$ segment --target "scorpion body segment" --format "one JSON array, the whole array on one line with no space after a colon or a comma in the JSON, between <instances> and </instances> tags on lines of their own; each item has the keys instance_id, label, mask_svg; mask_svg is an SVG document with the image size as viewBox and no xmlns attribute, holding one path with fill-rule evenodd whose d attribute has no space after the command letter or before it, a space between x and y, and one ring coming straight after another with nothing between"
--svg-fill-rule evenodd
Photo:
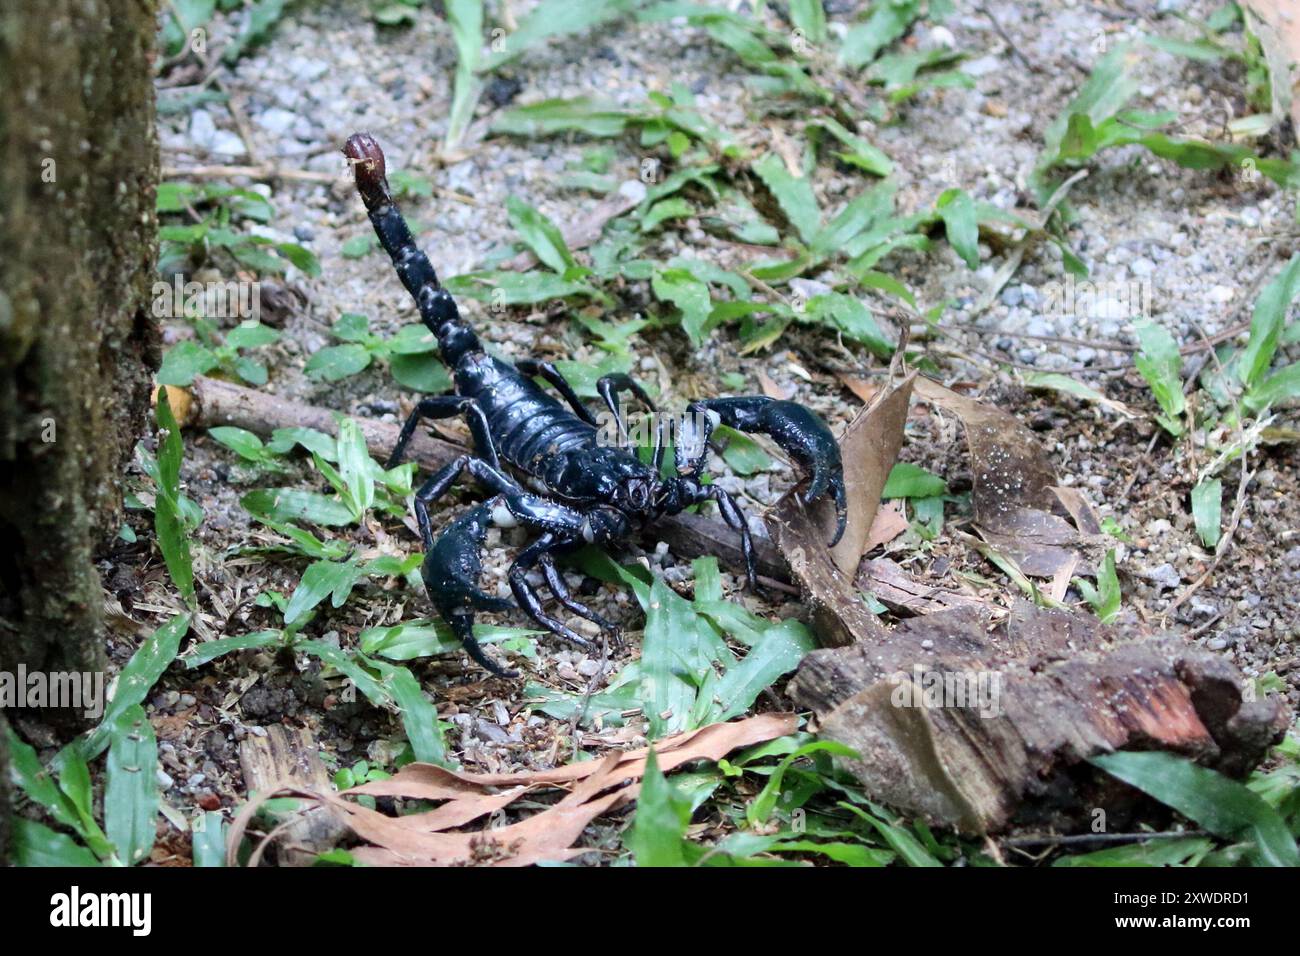
<instances>
[{"instance_id":1,"label":"scorpion body segment","mask_svg":"<svg viewBox=\"0 0 1300 956\"><path fill-rule=\"evenodd\" d=\"M612 545L624 540L638 527L705 501L716 501L723 520L740 534L750 586L756 587L754 552L747 520L728 492L699 479L711 431L719 423L745 431L767 434L811 476L804 503L829 494L835 502L838 521L832 545L845 529L845 494L839 449L827 425L814 413L798 404L759 397L708 399L692 403L678 428L674 449L677 476L661 477L664 448L661 426L650 465L642 461L629 446L617 395L629 391L653 413L655 407L642 388L625 374L601 378L596 390L613 416L620 443L603 442L596 418L552 364L527 358L511 364L487 354L474 330L463 321L453 298L441 285L430 261L418 247L388 188L383 151L369 134L353 134L343 150L353 165L356 184L378 239L418 307L423 323L437 338L441 359L453 372L455 394L423 398L405 422L387 467L398 464L420 420L463 417L470 428L474 448L432 474L416 492L414 507L425 550L422 576L433 605L476 662L498 675L516 676L491 660L478 645L472 631L474 611L500 611L516 605L480 591L481 553L489 527L527 527L538 534L517 556L506 576L516 602L536 623L569 642L588 648L593 644L547 611L528 572L538 570L558 604L618 640L617 628L572 598L554 562L555 556L587 544ZM492 496L448 524L435 540L428 511L466 472ZM537 379L556 389L558 400Z\"/></svg>"}]
</instances>

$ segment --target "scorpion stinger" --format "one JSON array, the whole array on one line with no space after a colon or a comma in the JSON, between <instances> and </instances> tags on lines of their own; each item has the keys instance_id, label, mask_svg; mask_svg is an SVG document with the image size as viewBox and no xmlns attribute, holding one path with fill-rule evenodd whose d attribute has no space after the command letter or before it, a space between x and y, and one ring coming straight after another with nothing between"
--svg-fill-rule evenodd
<instances>
[{"instance_id":1,"label":"scorpion stinger","mask_svg":"<svg viewBox=\"0 0 1300 956\"><path fill-rule=\"evenodd\" d=\"M839 449L826 425L816 414L797 404L758 397L715 399L692 403L688 417L703 422L685 437L700 439L687 450L675 445L679 476L662 478L663 438L660 427L652 464L643 463L629 444L617 404L618 393L628 390L653 412L654 407L645 391L625 374L608 375L597 382L597 391L616 418L618 442L605 444L595 418L554 364L524 358L513 364L488 355L420 249L395 204L388 186L383 152L371 135L351 135L344 149L376 235L439 345L441 358L454 374L455 394L422 398L405 422L387 466L397 465L421 419L464 417L473 438L473 454L462 455L428 478L416 494L414 506L425 550L422 574L431 602L478 663L501 676L516 676L488 658L473 637L474 613L520 607L542 628L585 649L595 645L546 609L535 581L542 580L559 606L596 626L613 643L620 640L618 628L572 597L554 558L585 545L619 545L637 528L701 502L714 500L725 522L740 534L750 586L756 586L754 551L748 522L728 492L699 478L710 431L715 423L769 435L809 473L805 504L830 493L837 505L837 541L845 525L845 494ZM523 527L537 534L519 553L505 576L515 603L480 590L481 554L490 527ZM492 496L449 523L435 539L428 510L466 473ZM543 389L538 378L561 395L563 403Z\"/></svg>"}]
</instances>

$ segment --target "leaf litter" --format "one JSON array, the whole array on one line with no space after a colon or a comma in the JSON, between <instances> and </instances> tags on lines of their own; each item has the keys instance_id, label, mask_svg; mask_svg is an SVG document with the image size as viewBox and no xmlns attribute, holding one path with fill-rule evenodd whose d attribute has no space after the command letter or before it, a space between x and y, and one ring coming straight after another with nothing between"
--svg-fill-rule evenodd
<instances>
[{"instance_id":1,"label":"leaf litter","mask_svg":"<svg viewBox=\"0 0 1300 956\"><path fill-rule=\"evenodd\" d=\"M257 814L269 800L290 797L328 808L367 844L350 851L357 862L383 866L482 865L525 866L547 861L561 861L592 851L573 845L589 823L601 814L635 800L651 748L643 748L544 770L506 774L463 773L428 763L410 763L388 779L370 782L336 794L292 785L265 790L247 803L232 825L228 843L228 865L236 865L239 843ZM793 734L799 725L795 714L765 714L741 720L714 724L663 739L653 747L660 769L665 772L696 760L717 761L732 751ZM519 799L544 788L566 791L558 802L507 826L494 825L504 810ZM363 796L444 802L432 811L393 816L346 798ZM286 824L282 823L255 847L248 865L257 865L268 845ZM494 822L474 833L453 830L487 816Z\"/></svg>"}]
</instances>

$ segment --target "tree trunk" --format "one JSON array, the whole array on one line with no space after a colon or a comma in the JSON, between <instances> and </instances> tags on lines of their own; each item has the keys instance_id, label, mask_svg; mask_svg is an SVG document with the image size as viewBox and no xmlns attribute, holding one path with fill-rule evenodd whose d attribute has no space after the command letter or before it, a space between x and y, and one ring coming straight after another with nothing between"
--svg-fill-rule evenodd
<instances>
[{"instance_id":1,"label":"tree trunk","mask_svg":"<svg viewBox=\"0 0 1300 956\"><path fill-rule=\"evenodd\" d=\"M151 0L49 0L0 6L0 88L6 93L0 112L0 541L0 670L95 671L104 667L100 582L93 563L95 551L120 528L123 472L147 413L151 375L158 363L158 333L149 306L156 247L155 193L158 174L152 70L156 9Z\"/></svg>"}]
</instances>

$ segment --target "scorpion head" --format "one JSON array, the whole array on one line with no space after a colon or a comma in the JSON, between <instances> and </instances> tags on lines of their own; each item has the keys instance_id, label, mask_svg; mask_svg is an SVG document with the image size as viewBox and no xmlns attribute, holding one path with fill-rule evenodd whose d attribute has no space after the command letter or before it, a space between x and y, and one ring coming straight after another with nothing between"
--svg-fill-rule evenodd
<instances>
[{"instance_id":1,"label":"scorpion head","mask_svg":"<svg viewBox=\"0 0 1300 956\"><path fill-rule=\"evenodd\" d=\"M657 512L657 500L662 484L652 474L627 476L620 483L615 493L615 503L622 511L632 514L651 516Z\"/></svg>"}]
</instances>

